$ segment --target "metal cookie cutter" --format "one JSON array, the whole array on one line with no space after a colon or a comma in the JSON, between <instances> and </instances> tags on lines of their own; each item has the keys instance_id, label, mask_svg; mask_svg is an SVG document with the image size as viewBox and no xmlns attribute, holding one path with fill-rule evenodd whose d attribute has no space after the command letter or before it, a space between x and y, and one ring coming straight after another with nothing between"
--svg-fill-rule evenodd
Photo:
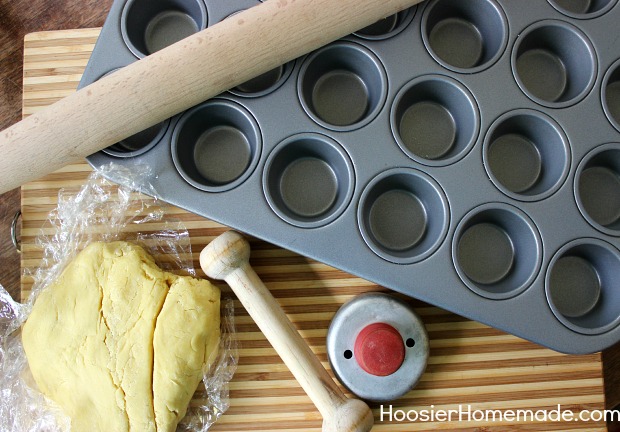
<instances>
[{"instance_id":1,"label":"metal cookie cutter","mask_svg":"<svg viewBox=\"0 0 620 432\"><path fill-rule=\"evenodd\" d=\"M427 333L421 320L409 305L397 298L386 294L376 293L369 293L358 296L341 307L334 317L328 331L327 340L327 350L329 362L336 376L345 387L360 398L371 401L384 402L396 399L404 395L414 387L425 370L429 354L429 345Z\"/></svg>"}]
</instances>

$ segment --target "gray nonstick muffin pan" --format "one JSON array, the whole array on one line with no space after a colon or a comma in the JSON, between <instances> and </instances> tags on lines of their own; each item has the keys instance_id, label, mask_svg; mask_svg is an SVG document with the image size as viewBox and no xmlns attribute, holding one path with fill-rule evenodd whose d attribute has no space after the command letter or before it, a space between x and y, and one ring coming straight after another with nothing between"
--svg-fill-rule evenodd
<instances>
[{"instance_id":1,"label":"gray nonstick muffin pan","mask_svg":"<svg viewBox=\"0 0 620 432\"><path fill-rule=\"evenodd\" d=\"M276 69L88 158L93 167L112 162L130 167L138 163L151 165L156 175L152 182L163 200L408 295L565 353L596 352L620 340L620 26L620 6L617 1L541 0L524 2L505 0L431 0L396 15ZM258 3L250 0L117 0L113 5L83 77L82 86L202 28L216 23Z\"/></svg>"}]
</instances>

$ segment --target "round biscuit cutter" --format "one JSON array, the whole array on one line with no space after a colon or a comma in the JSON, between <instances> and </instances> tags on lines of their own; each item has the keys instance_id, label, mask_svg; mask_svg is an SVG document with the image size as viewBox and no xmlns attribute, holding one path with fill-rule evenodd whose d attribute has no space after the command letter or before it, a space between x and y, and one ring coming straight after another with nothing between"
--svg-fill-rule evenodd
<instances>
[{"instance_id":1,"label":"round biscuit cutter","mask_svg":"<svg viewBox=\"0 0 620 432\"><path fill-rule=\"evenodd\" d=\"M335 375L344 386L354 394L363 399L376 402L385 402L397 399L411 390L417 383L425 370L429 354L428 336L423 323L419 317L407 303L393 296L380 293L366 293L358 296L343 305L338 311L331 322L327 336L327 352L330 365Z\"/></svg>"}]
</instances>

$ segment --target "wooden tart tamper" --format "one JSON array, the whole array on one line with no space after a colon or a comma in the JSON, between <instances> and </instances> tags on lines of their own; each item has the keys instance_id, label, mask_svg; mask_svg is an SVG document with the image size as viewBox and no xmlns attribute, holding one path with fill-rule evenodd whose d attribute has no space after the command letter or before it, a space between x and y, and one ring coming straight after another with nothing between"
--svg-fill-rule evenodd
<instances>
[{"instance_id":1,"label":"wooden tart tamper","mask_svg":"<svg viewBox=\"0 0 620 432\"><path fill-rule=\"evenodd\" d=\"M369 407L362 401L355 399L347 399L295 328L275 299L251 267L249 263L250 249L248 241L235 231L228 231L212 241L200 254L200 266L209 278L222 279L228 283L240 301L321 413L323 420L322 430L326 432L359 432L370 431L374 421L373 415Z\"/></svg>"}]
</instances>

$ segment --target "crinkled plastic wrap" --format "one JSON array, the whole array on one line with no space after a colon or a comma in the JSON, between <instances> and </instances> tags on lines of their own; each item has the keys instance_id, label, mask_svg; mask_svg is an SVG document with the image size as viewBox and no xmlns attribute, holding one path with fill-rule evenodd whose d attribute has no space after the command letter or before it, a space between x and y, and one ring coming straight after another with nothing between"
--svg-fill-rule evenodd
<instances>
[{"instance_id":1,"label":"crinkled plastic wrap","mask_svg":"<svg viewBox=\"0 0 620 432\"><path fill-rule=\"evenodd\" d=\"M189 234L182 223L169 217L166 212L167 205L154 198L156 194L148 182L151 173L147 167L137 167L131 171L115 166L107 166L93 173L78 193L60 191L57 209L51 215L36 241L43 251L41 266L32 274L34 281L31 295L25 303L15 302L0 284L0 432L70 431L70 423L59 407L40 393L30 373L26 356L21 343L20 328L27 319L38 294L57 278L67 263L88 244L94 241L126 240L139 244L149 252L162 269L178 274L196 275L193 265ZM228 382L232 379L238 359L234 333L234 307L231 299L222 299L222 305L220 352L215 363L204 370L203 381L204 387L200 385L178 429L184 431L206 431L228 408ZM105 172L111 170L123 174L125 186L117 186L104 178Z\"/></svg>"}]
</instances>

